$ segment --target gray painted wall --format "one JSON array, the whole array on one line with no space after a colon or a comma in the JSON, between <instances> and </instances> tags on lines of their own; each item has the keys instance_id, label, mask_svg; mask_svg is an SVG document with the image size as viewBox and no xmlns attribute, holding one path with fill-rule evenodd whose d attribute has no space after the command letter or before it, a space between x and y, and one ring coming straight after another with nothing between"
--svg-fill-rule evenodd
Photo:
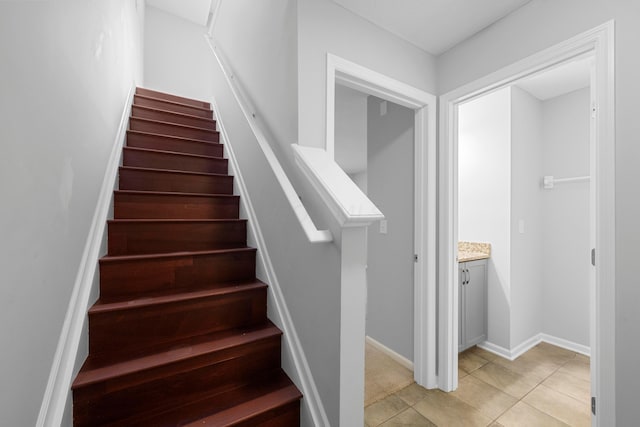
<instances>
[{"instance_id":1,"label":"gray painted wall","mask_svg":"<svg viewBox=\"0 0 640 427\"><path fill-rule=\"evenodd\" d=\"M387 101L387 114L382 116L380 112L380 99L370 96L367 102L367 126L368 144L367 195L384 214L388 225L387 235L379 233L379 223L372 224L368 229L367 310L366 334L410 360L413 360L413 322L414 264L413 260L414 230L414 202L413 198L414 180L414 111Z\"/></svg>"},{"instance_id":2,"label":"gray painted wall","mask_svg":"<svg viewBox=\"0 0 640 427\"><path fill-rule=\"evenodd\" d=\"M213 95L212 72L214 58L206 41L203 36L206 30L204 27L154 7L148 6L146 16L144 61L145 59L145 85L149 88L186 97L209 101Z\"/></svg>"},{"instance_id":3,"label":"gray painted wall","mask_svg":"<svg viewBox=\"0 0 640 427\"><path fill-rule=\"evenodd\" d=\"M324 147L326 130L326 63L327 53L333 54L432 93L436 90L435 71L435 58L412 44L394 35L340 6L331 0L298 0L298 143L309 146Z\"/></svg>"},{"instance_id":4,"label":"gray painted wall","mask_svg":"<svg viewBox=\"0 0 640 427\"><path fill-rule=\"evenodd\" d=\"M553 190L543 190L543 238L544 242L543 259L543 301L542 332L589 347L590 306L589 279L591 268L589 261L589 182L557 184ZM589 155L590 89L586 88L542 102L542 113L543 175L553 175L560 178L589 175Z\"/></svg>"},{"instance_id":5,"label":"gray painted wall","mask_svg":"<svg viewBox=\"0 0 640 427\"><path fill-rule=\"evenodd\" d=\"M0 354L0 424L8 426L33 426L36 421L86 241L106 167L129 90L134 80L142 84L142 48L144 17L144 2L116 0L112 1L18 2L0 2L0 55L2 66L0 85L0 139L2 147L0 158L0 194L3 198L0 213L0 268L2 275L0 290L0 338L3 344Z\"/></svg>"},{"instance_id":6,"label":"gray painted wall","mask_svg":"<svg viewBox=\"0 0 640 427\"><path fill-rule=\"evenodd\" d=\"M488 262L487 282L488 302L488 341L504 348L510 348L511 253L510 219L511 203L511 88L506 88L461 105L459 109L459 241L487 242L492 245L491 257Z\"/></svg>"},{"instance_id":7,"label":"gray painted wall","mask_svg":"<svg viewBox=\"0 0 640 427\"><path fill-rule=\"evenodd\" d=\"M542 298L542 271L547 267L542 263L543 237L541 174L542 162L542 112L539 100L523 90L514 86L511 90L511 243L511 296L510 305L511 315L510 348L512 349L541 332L544 309Z\"/></svg>"}]
</instances>

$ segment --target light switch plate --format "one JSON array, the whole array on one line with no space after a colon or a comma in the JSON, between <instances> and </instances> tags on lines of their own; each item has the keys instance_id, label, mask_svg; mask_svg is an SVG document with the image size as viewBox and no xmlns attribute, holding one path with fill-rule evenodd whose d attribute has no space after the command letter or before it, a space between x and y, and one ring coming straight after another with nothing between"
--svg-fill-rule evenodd
<instances>
[{"instance_id":1,"label":"light switch plate","mask_svg":"<svg viewBox=\"0 0 640 427\"><path fill-rule=\"evenodd\" d=\"M387 220L380 220L380 234L387 234Z\"/></svg>"},{"instance_id":2,"label":"light switch plate","mask_svg":"<svg viewBox=\"0 0 640 427\"><path fill-rule=\"evenodd\" d=\"M521 219L518 222L518 230L520 234L524 234L525 232L525 221Z\"/></svg>"}]
</instances>

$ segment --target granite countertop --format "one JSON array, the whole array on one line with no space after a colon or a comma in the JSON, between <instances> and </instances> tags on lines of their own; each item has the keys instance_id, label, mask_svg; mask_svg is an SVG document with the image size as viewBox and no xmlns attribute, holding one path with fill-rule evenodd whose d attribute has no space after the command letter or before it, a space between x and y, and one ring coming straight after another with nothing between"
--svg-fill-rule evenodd
<instances>
[{"instance_id":1,"label":"granite countertop","mask_svg":"<svg viewBox=\"0 0 640 427\"><path fill-rule=\"evenodd\" d=\"M467 242L458 242L458 262L464 262L484 259L488 259L491 254L491 243Z\"/></svg>"}]
</instances>

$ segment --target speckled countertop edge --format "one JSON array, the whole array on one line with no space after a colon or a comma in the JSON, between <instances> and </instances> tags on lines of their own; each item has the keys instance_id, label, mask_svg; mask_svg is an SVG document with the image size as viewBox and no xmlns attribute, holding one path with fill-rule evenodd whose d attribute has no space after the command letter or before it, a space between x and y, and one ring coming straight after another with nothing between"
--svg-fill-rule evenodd
<instances>
[{"instance_id":1,"label":"speckled countertop edge","mask_svg":"<svg viewBox=\"0 0 640 427\"><path fill-rule=\"evenodd\" d=\"M490 258L491 252L491 243L471 242L458 242L458 262L465 262Z\"/></svg>"}]
</instances>

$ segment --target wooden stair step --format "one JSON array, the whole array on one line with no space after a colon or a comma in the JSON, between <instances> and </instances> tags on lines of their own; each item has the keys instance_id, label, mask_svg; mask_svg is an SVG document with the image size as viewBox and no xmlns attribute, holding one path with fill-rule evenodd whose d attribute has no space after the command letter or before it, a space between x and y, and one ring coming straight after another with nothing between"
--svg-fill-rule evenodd
<instances>
[{"instance_id":1,"label":"wooden stair step","mask_svg":"<svg viewBox=\"0 0 640 427\"><path fill-rule=\"evenodd\" d=\"M123 158L123 165L125 166L193 172L209 173L216 174L228 174L228 160L221 158L159 150L143 148L124 147Z\"/></svg>"},{"instance_id":2,"label":"wooden stair step","mask_svg":"<svg viewBox=\"0 0 640 427\"><path fill-rule=\"evenodd\" d=\"M136 90L136 94L142 95L184 104L196 106L200 108L210 109L211 107L210 103L199 100L179 96L155 90L145 88L137 87Z\"/></svg>"},{"instance_id":3,"label":"wooden stair step","mask_svg":"<svg viewBox=\"0 0 640 427\"><path fill-rule=\"evenodd\" d=\"M212 286L225 283L251 280L255 279L256 248L234 248L216 250L138 255L116 256L109 256L101 258L99 262L100 274L100 287L101 297L106 299L123 298L133 295L165 291L178 292L185 289L189 289Z\"/></svg>"},{"instance_id":4,"label":"wooden stair step","mask_svg":"<svg viewBox=\"0 0 640 427\"><path fill-rule=\"evenodd\" d=\"M201 426L219 426L250 427L259 425L265 427L283 427L299 425L300 410L299 405L302 396L300 392L292 383L287 386L261 395L253 399L216 413L216 414L193 421L183 425L192 427Z\"/></svg>"},{"instance_id":5,"label":"wooden stair step","mask_svg":"<svg viewBox=\"0 0 640 427\"><path fill-rule=\"evenodd\" d=\"M138 94L134 94L134 105L142 106L177 112L201 117L213 119L214 117L213 112L210 108L205 108L168 100L144 95Z\"/></svg>"},{"instance_id":6,"label":"wooden stair step","mask_svg":"<svg viewBox=\"0 0 640 427\"><path fill-rule=\"evenodd\" d=\"M114 191L114 219L134 219L139 218L150 219L154 218L165 219L181 218L188 219L233 219L239 217L239 196L233 195L183 193L179 192L158 192L123 190Z\"/></svg>"},{"instance_id":7,"label":"wooden stair step","mask_svg":"<svg viewBox=\"0 0 640 427\"><path fill-rule=\"evenodd\" d=\"M131 357L128 352L120 357L122 361L116 362L109 358L95 358L89 357L83 365L72 385L73 390L107 381L124 380L130 383L137 381L134 375L145 374L144 381L157 378L159 368L166 368L173 365L205 356L211 359L211 355L259 340L274 337L280 338L282 333L278 328L269 321L265 323L245 329L237 329L192 337L175 342L170 345L165 345L163 349L152 353L148 352L136 357Z\"/></svg>"},{"instance_id":8,"label":"wooden stair step","mask_svg":"<svg viewBox=\"0 0 640 427\"><path fill-rule=\"evenodd\" d=\"M74 403L74 412L76 417L87 421L86 425L98 425L128 418L137 414L161 411L169 407L180 406L215 395L220 395L231 389L242 387L262 374L279 368L281 360L281 333L275 326L268 329L227 340L219 345L215 342L203 344L198 348L177 349L172 353L193 353L189 357L175 358L171 353L151 356L144 359L116 364L93 373L105 378L101 380L74 387L74 393L77 397ZM132 366L136 363L150 363L151 366ZM121 372L128 368L129 372Z\"/></svg>"},{"instance_id":9,"label":"wooden stair step","mask_svg":"<svg viewBox=\"0 0 640 427\"><path fill-rule=\"evenodd\" d=\"M130 117L130 130L167 135L213 142L219 142L219 134L217 131L199 127L189 126L167 122L136 117Z\"/></svg>"},{"instance_id":10,"label":"wooden stair step","mask_svg":"<svg viewBox=\"0 0 640 427\"><path fill-rule=\"evenodd\" d=\"M102 297L89 309L89 325L91 332L89 336L89 345L90 353L101 354L121 354L129 350L143 349L148 346L171 342L185 338L231 329L261 324L266 321L266 284L257 282L221 288L216 287L175 293L151 294L146 297L139 295L130 300L123 300L114 302L104 301Z\"/></svg>"},{"instance_id":11,"label":"wooden stair step","mask_svg":"<svg viewBox=\"0 0 640 427\"><path fill-rule=\"evenodd\" d=\"M175 219L137 219L123 220L108 220L108 256L173 252L180 251L200 251L207 250L246 247L247 220L241 219L215 219L197 220Z\"/></svg>"},{"instance_id":12,"label":"wooden stair step","mask_svg":"<svg viewBox=\"0 0 640 427\"><path fill-rule=\"evenodd\" d=\"M205 118L182 113L155 108L137 105L132 105L131 117L141 118L164 122L212 130L217 130L216 121L210 118Z\"/></svg>"},{"instance_id":13,"label":"wooden stair step","mask_svg":"<svg viewBox=\"0 0 640 427\"><path fill-rule=\"evenodd\" d=\"M215 174L158 169L123 166L119 168L119 189L130 190L152 191L167 192L179 192L209 194L233 194L233 176L219 174Z\"/></svg>"},{"instance_id":14,"label":"wooden stair step","mask_svg":"<svg viewBox=\"0 0 640 427\"><path fill-rule=\"evenodd\" d=\"M223 158L223 145L217 142L204 141L200 140L143 132L129 130L127 133L127 146L131 147L152 149L175 152Z\"/></svg>"},{"instance_id":15,"label":"wooden stair step","mask_svg":"<svg viewBox=\"0 0 640 427\"><path fill-rule=\"evenodd\" d=\"M108 425L109 427L136 426L170 427L190 425L189 423L197 423L194 425L222 426L226 424L201 423L216 412L227 411L253 401L261 396L270 395L280 391L284 394L289 394L290 397L280 400L290 405L291 396L295 396L297 390L291 381L281 369L276 369L256 376L246 383L240 386L228 389L188 403L181 406L174 406L156 410L150 413L145 413ZM299 426L299 418L297 419L289 419L287 423L275 424L256 423L251 425L288 427ZM300 400L300 394L298 390L297 395Z\"/></svg>"}]
</instances>

